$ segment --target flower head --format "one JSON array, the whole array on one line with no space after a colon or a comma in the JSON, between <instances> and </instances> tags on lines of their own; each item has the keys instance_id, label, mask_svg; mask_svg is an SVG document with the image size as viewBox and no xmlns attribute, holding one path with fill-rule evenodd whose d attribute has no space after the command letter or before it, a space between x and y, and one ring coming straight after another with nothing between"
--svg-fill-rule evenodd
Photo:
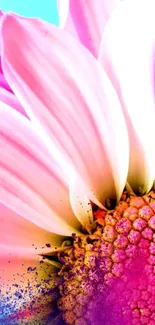
<instances>
[{"instance_id":1,"label":"flower head","mask_svg":"<svg viewBox=\"0 0 155 325\"><path fill-rule=\"evenodd\" d=\"M152 189L155 172L155 157L153 149L155 132L153 127L155 119L154 102L154 92L150 67L152 49L154 40L153 33L149 34L149 41L146 37L145 48L142 41L137 49L135 41L141 32L144 12L148 9L144 0L139 20L140 27L136 28L136 14L140 2L137 0L134 15L132 3L123 3L113 12L109 21L105 27L106 18L99 27L100 31L104 28L100 49L101 31L97 38L92 36L95 29L78 29L75 8L71 0L68 20L72 19L82 45L66 31L38 19L28 19L10 13L1 18L1 50L2 68L6 79L20 104L24 109L29 119L19 113L10 102L0 101L0 144L3 152L0 158L0 192L2 233L0 247L2 259L2 293L3 301L18 309L29 302L30 310L40 308L42 318L47 316L53 295L51 291L57 284L55 267L59 268L60 264L56 259L48 257L64 250L64 239L69 237L67 244L67 254L73 239L83 236L82 231L93 232L95 237L101 233L103 243L112 238L118 241L121 225L117 225L116 233L113 225L109 224L109 214L106 215L106 224L104 224L105 206L108 200L114 197L119 203L124 187L144 196ZM85 19L81 15L84 26L91 16L89 9L95 8L95 13L101 10L90 0L90 7L84 7ZM129 21L133 18L135 34L131 40L129 29ZM151 32L154 23L149 9L150 20L146 30ZM93 204L99 208L98 212L103 218L95 216ZM100 219L98 229L94 228L94 219ZM129 57L132 61L134 71L129 69L128 61ZM134 237L133 229L129 229L132 244ZM121 29L126 28L126 40ZM128 225L132 223L128 215L126 218ZM7 227L9 221L10 236L8 236ZM99 50L99 63L95 57ZM124 200L129 206L130 198ZM95 27L98 21L94 15ZM118 214L123 217L124 210ZM133 56L133 45L135 45L135 52ZM78 1L78 9L82 3ZM133 227L140 227L138 223ZM127 12L130 16L127 21ZM10 265L13 266L10 274Z\"/></svg>"}]
</instances>

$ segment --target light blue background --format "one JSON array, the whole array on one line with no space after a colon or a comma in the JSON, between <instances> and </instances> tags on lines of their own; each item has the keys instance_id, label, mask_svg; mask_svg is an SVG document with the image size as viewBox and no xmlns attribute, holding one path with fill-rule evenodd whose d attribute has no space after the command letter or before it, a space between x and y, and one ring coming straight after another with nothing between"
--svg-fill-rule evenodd
<instances>
[{"instance_id":1,"label":"light blue background","mask_svg":"<svg viewBox=\"0 0 155 325\"><path fill-rule=\"evenodd\" d=\"M57 25L58 25L58 18L56 0L0 0L0 4L1 10L5 12L12 11L21 15L31 17L38 17L49 22L51 22Z\"/></svg>"}]
</instances>

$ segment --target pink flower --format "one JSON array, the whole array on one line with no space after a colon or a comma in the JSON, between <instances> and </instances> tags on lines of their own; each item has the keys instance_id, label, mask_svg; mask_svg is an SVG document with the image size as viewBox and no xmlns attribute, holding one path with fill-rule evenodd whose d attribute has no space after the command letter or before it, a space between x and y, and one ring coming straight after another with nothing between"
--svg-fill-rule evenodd
<instances>
[{"instance_id":1,"label":"pink flower","mask_svg":"<svg viewBox=\"0 0 155 325\"><path fill-rule=\"evenodd\" d=\"M144 14L148 9L149 25L145 31L152 31L153 21L150 8L143 6L139 16L139 26L137 34L136 14L139 10L139 0L134 8L132 3L122 3L112 15L106 27L101 44L99 59L100 64L86 48L64 30L37 19L27 19L10 13L3 17L1 27L2 39L1 50L3 71L12 90L29 117L30 121L13 109L11 103L0 102L0 146L2 154L0 156L0 200L1 204L0 215L1 228L0 233L1 278L1 296L15 311L30 304L31 309L39 309L39 318L44 317L50 308L49 303L52 298L50 290L56 280L53 274L54 265L47 259L42 259L43 255L55 252L55 246L58 250L64 238L80 231L80 224L85 225L92 222L93 218L90 200L101 207L107 198L114 196L119 200L127 180L134 191L148 192L153 184L155 172L155 156L152 150L154 142L155 130L153 126L155 119L153 86L150 70L150 49L141 40L140 47L136 47L133 56L133 45L136 37L140 36ZM82 42L96 55L98 45L89 44ZM132 38L128 29L129 23L133 17L134 28ZM131 59L134 69L130 71L127 59ZM149 46L153 45L153 32L149 36ZM127 38L123 36L123 27L127 33ZM31 316L36 318L36 313ZM44 295L40 294L43 289Z\"/></svg>"}]
</instances>

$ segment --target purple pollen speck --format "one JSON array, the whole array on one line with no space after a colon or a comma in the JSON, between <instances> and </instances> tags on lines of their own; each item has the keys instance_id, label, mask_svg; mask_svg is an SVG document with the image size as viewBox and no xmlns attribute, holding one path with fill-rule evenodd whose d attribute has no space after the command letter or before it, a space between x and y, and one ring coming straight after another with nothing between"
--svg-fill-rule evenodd
<instances>
[{"instance_id":1,"label":"purple pollen speck","mask_svg":"<svg viewBox=\"0 0 155 325\"><path fill-rule=\"evenodd\" d=\"M50 249L51 245L52 244L47 243L46 246L47 247L49 247Z\"/></svg>"},{"instance_id":2,"label":"purple pollen speck","mask_svg":"<svg viewBox=\"0 0 155 325\"><path fill-rule=\"evenodd\" d=\"M28 272L32 272L36 270L36 267L32 268L33 267L28 267L27 270Z\"/></svg>"},{"instance_id":3,"label":"purple pollen speck","mask_svg":"<svg viewBox=\"0 0 155 325\"><path fill-rule=\"evenodd\" d=\"M19 292L15 292L15 296L19 299L23 298L22 297L22 294Z\"/></svg>"}]
</instances>

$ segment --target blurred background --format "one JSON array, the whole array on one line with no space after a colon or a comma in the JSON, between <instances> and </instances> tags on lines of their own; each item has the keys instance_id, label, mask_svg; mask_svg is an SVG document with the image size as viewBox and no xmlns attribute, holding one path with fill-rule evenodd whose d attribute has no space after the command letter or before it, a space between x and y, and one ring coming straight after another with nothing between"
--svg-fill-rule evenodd
<instances>
[{"instance_id":1,"label":"blurred background","mask_svg":"<svg viewBox=\"0 0 155 325\"><path fill-rule=\"evenodd\" d=\"M58 20L57 7L56 0L23 0L25 1L19 0L1 0L0 3L0 9L4 12L12 11L21 15L29 17L38 17L42 19L52 23L56 25L58 25Z\"/></svg>"}]
</instances>

